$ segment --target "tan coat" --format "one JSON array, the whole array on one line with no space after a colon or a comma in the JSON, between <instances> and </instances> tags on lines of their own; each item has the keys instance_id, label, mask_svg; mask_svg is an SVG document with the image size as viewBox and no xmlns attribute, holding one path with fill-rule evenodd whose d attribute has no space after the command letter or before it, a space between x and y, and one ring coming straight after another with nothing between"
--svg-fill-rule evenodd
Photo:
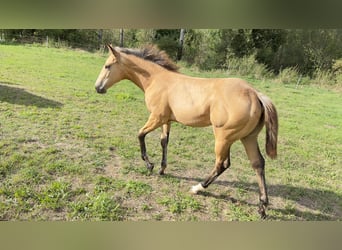
<instances>
[{"instance_id":1,"label":"tan coat","mask_svg":"<svg viewBox=\"0 0 342 250\"><path fill-rule=\"evenodd\" d=\"M123 79L129 79L139 87L145 94L145 100L147 108L150 112L150 116L144 127L140 129L139 136L142 158L146 163L148 169L152 170L154 166L149 160L146 152L145 135L159 127L162 127L161 143L163 148L163 159L159 173L163 175L167 164L166 154L171 122L178 122L188 126L199 127L212 125L215 137L215 149L216 159L214 168L208 177L201 183L192 187L191 192L195 193L207 187L226 169L230 166L230 147L237 140L241 140L251 163L256 172L260 191L260 215L265 218L265 208L268 202L264 171L264 159L261 154L258 146L257 137L263 126L266 125L266 152L271 158L275 158L277 154L278 117L275 107L269 98L254 89L244 80L237 78L200 78L187 76L177 72L177 68L164 52L152 47L148 48L143 51L115 48L109 45L110 55L102 69L95 84L96 89L98 93L105 93L113 85Z\"/></svg>"}]
</instances>

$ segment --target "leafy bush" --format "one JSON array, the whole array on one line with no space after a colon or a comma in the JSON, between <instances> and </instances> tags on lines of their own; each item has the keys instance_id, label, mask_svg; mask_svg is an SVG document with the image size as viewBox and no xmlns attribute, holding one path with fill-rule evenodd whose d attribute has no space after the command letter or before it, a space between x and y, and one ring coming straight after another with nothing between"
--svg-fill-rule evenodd
<instances>
[{"instance_id":1,"label":"leafy bush","mask_svg":"<svg viewBox=\"0 0 342 250\"><path fill-rule=\"evenodd\" d=\"M270 77L272 74L266 67L266 66L257 62L255 58L255 55L249 55L251 56L247 56L240 58L232 57L228 57L226 61L226 66L228 74L229 75L235 75L240 76L251 77L257 79L262 79Z\"/></svg>"}]
</instances>

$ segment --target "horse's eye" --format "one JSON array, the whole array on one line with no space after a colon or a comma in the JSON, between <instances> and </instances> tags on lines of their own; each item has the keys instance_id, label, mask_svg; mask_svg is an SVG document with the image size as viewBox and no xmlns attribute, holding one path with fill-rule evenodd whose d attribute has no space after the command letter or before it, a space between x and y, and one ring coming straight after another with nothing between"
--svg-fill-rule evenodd
<instances>
[{"instance_id":1,"label":"horse's eye","mask_svg":"<svg viewBox=\"0 0 342 250\"><path fill-rule=\"evenodd\" d=\"M110 69L111 65L105 65L105 69Z\"/></svg>"}]
</instances>

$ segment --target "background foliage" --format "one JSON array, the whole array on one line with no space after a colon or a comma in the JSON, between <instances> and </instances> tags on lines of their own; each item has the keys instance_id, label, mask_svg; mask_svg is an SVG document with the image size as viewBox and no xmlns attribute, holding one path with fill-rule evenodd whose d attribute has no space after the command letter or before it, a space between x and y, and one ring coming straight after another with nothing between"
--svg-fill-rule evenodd
<instances>
[{"instance_id":1,"label":"background foliage","mask_svg":"<svg viewBox=\"0 0 342 250\"><path fill-rule=\"evenodd\" d=\"M323 75L327 75L333 83L341 83L340 79L342 51L342 29L317 29L297 30L275 29L186 29L181 58L185 63L203 70L226 69L231 69L235 67L232 63L236 64L239 60L248 58L255 63L261 64L268 72L277 75L285 69L293 69L298 76L304 75L313 78L318 78ZM59 47L63 46L86 49L91 51L98 50L103 50L105 42L128 47L139 47L149 43L154 43L167 52L173 59L177 58L181 44L179 43L180 29L124 29L123 44L120 44L120 29L99 29L95 30L79 29L51 29L47 30L35 29L6 29L0 31L0 42L5 43L42 43L52 47Z\"/></svg>"}]
</instances>

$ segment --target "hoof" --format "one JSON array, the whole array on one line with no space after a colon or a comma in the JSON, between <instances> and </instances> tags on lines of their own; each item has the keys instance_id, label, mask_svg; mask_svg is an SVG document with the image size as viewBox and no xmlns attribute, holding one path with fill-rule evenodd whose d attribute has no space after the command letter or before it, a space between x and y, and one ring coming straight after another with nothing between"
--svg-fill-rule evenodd
<instances>
[{"instance_id":1,"label":"hoof","mask_svg":"<svg viewBox=\"0 0 342 250\"><path fill-rule=\"evenodd\" d=\"M259 208L258 213L260 214L260 218L264 220L265 219L267 218L266 211L265 213L266 209L266 206L264 205L260 205Z\"/></svg>"},{"instance_id":2,"label":"hoof","mask_svg":"<svg viewBox=\"0 0 342 250\"><path fill-rule=\"evenodd\" d=\"M196 194L200 191L204 190L203 185L202 187L201 183L197 184L196 186L192 186L191 190L190 191L191 194Z\"/></svg>"},{"instance_id":3,"label":"hoof","mask_svg":"<svg viewBox=\"0 0 342 250\"><path fill-rule=\"evenodd\" d=\"M261 219L264 220L268 217L267 216L265 212L266 211L261 211L263 212L259 212L260 216Z\"/></svg>"},{"instance_id":4,"label":"hoof","mask_svg":"<svg viewBox=\"0 0 342 250\"><path fill-rule=\"evenodd\" d=\"M158 175L164 175L165 173L164 174L164 169L160 169L158 173L160 174Z\"/></svg>"},{"instance_id":5,"label":"hoof","mask_svg":"<svg viewBox=\"0 0 342 250\"><path fill-rule=\"evenodd\" d=\"M152 163L146 163L146 166L148 170L152 173L154 166L154 164Z\"/></svg>"}]
</instances>

